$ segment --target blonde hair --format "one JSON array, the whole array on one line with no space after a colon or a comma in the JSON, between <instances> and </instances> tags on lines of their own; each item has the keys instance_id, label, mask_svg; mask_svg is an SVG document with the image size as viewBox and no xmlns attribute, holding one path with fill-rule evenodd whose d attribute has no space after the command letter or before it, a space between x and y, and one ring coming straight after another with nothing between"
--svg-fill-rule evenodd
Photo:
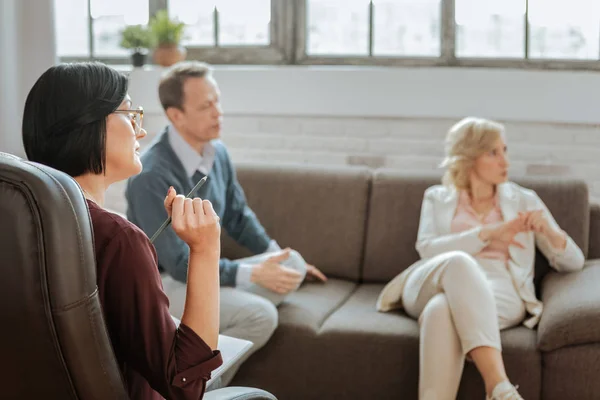
<instances>
[{"instance_id":1,"label":"blonde hair","mask_svg":"<svg viewBox=\"0 0 600 400\"><path fill-rule=\"evenodd\" d=\"M477 158L484 153L492 150L497 139L503 136L504 130L504 126L497 122L481 118L473 117L468 117L463 119L451 127L446 135L445 144L445 150L446 156L440 166L447 169L441 182L445 185L452 186L460 190L469 189L470 185L470 173Z\"/></svg>"}]
</instances>

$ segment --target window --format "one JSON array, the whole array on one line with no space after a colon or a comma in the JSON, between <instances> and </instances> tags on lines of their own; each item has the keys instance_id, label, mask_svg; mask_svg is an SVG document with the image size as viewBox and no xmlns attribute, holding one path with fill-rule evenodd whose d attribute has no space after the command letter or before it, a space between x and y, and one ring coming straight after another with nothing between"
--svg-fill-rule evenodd
<instances>
[{"instance_id":1,"label":"window","mask_svg":"<svg viewBox=\"0 0 600 400\"><path fill-rule=\"evenodd\" d=\"M508 58L522 58L525 54L525 0L455 0L456 8L455 12L456 34L456 57L485 57Z\"/></svg>"},{"instance_id":2,"label":"window","mask_svg":"<svg viewBox=\"0 0 600 400\"><path fill-rule=\"evenodd\" d=\"M373 56L420 56L431 57L440 55L441 15L441 0L380 0L373 2L374 14L373 18L374 46Z\"/></svg>"},{"instance_id":3,"label":"window","mask_svg":"<svg viewBox=\"0 0 600 400\"><path fill-rule=\"evenodd\" d=\"M229 0L197 1L183 0L169 0L168 7L171 15L187 24L185 46L213 46L217 43L222 46L268 46L270 42L270 32L271 4L270 0L247 0L243 1Z\"/></svg>"},{"instance_id":4,"label":"window","mask_svg":"<svg viewBox=\"0 0 600 400\"><path fill-rule=\"evenodd\" d=\"M128 56L128 52L119 46L120 38L120 32L126 25L147 24L149 16L148 0L129 0L125 1L117 0L55 0L55 13L58 57L124 57Z\"/></svg>"},{"instance_id":5,"label":"window","mask_svg":"<svg viewBox=\"0 0 600 400\"><path fill-rule=\"evenodd\" d=\"M90 57L88 20L89 11L87 1L75 0L55 0L54 6L56 41L57 52L59 57L81 57L83 58Z\"/></svg>"},{"instance_id":6,"label":"window","mask_svg":"<svg viewBox=\"0 0 600 400\"><path fill-rule=\"evenodd\" d=\"M126 56L128 51L119 47L120 37L120 31L124 29L127 25L147 24L149 19L149 5L147 0L90 0L91 10L90 14L92 23L93 41L93 46L94 54L99 57Z\"/></svg>"},{"instance_id":7,"label":"window","mask_svg":"<svg viewBox=\"0 0 600 400\"><path fill-rule=\"evenodd\" d=\"M600 3L596 0L502 0L456 0L457 57L482 57L583 60L598 60L600 52Z\"/></svg>"},{"instance_id":8,"label":"window","mask_svg":"<svg viewBox=\"0 0 600 400\"><path fill-rule=\"evenodd\" d=\"M308 31L307 36L307 55L331 55L336 56L351 55L374 56L440 56L440 0L382 0L369 2L364 0L307 0Z\"/></svg>"},{"instance_id":9,"label":"window","mask_svg":"<svg viewBox=\"0 0 600 400\"><path fill-rule=\"evenodd\" d=\"M170 16L186 24L183 43L187 47L190 58L200 58L212 62L261 62L276 63L284 60L278 40L276 25L272 23L272 14L281 15L283 2L266 0L71 0L55 0L55 21L58 56L64 60L92 58L112 63L129 63L129 51L120 47L120 33L127 25L148 24L151 15L164 8L168 9Z\"/></svg>"},{"instance_id":10,"label":"window","mask_svg":"<svg viewBox=\"0 0 600 400\"><path fill-rule=\"evenodd\" d=\"M59 57L65 60L94 58L113 63L129 63L128 51L119 48L120 32L127 24L145 24L154 13L166 8L170 15L186 24L184 44L188 50L188 59L199 59L215 64L305 64L499 66L550 68L600 69L600 0L126 0L55 0L56 34Z\"/></svg>"},{"instance_id":11,"label":"window","mask_svg":"<svg viewBox=\"0 0 600 400\"><path fill-rule=\"evenodd\" d=\"M529 57L540 59L565 59L598 60L600 49L600 2L596 0L529 0L529 24L530 46Z\"/></svg>"}]
</instances>

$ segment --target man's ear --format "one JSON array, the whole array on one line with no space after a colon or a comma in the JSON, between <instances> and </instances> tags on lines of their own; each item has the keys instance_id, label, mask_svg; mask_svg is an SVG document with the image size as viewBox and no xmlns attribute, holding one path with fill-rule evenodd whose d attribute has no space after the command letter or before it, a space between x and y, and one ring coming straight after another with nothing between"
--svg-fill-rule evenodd
<instances>
[{"instance_id":1,"label":"man's ear","mask_svg":"<svg viewBox=\"0 0 600 400\"><path fill-rule=\"evenodd\" d=\"M177 124L178 125L182 117L182 111L175 107L168 107L165 112L167 117L173 124Z\"/></svg>"}]
</instances>

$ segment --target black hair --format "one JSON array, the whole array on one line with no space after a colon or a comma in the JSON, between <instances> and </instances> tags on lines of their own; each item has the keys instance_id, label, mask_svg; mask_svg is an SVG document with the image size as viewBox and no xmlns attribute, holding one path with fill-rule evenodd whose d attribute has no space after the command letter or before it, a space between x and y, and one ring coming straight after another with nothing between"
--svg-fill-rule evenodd
<instances>
[{"instance_id":1,"label":"black hair","mask_svg":"<svg viewBox=\"0 0 600 400\"><path fill-rule=\"evenodd\" d=\"M114 69L101 63L86 62L82 63L60 64L52 67L42 74L28 94L25 105L22 128L23 144L29 160L41 163L66 173L74 177L89 173L100 174L104 172L106 157L106 118L118 108L127 95L128 81L126 77Z\"/></svg>"}]
</instances>

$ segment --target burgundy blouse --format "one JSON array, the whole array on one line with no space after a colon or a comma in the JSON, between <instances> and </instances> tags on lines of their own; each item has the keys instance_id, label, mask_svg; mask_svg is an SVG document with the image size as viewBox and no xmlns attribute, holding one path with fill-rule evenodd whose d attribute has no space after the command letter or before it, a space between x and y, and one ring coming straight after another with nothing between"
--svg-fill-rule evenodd
<instances>
[{"instance_id":1,"label":"burgundy blouse","mask_svg":"<svg viewBox=\"0 0 600 400\"><path fill-rule=\"evenodd\" d=\"M169 301L163 290L157 264L156 251L146 235L133 224L121 217L105 210L88 200L94 235L99 295L112 345L131 400L188 399L202 399L210 373L223 363L219 350L213 351L192 329L182 323L177 327L169 312Z\"/></svg>"}]
</instances>

